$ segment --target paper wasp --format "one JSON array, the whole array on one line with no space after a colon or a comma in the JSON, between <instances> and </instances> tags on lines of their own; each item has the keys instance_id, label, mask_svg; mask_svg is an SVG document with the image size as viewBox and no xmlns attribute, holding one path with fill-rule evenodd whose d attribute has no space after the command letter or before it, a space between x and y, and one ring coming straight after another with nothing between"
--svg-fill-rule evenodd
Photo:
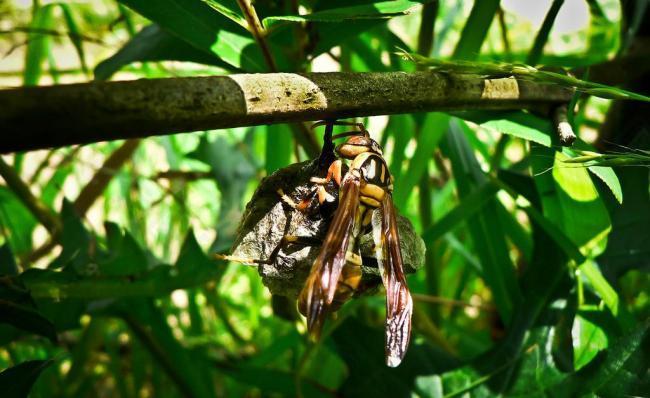
<instances>
[{"instance_id":1,"label":"paper wasp","mask_svg":"<svg viewBox=\"0 0 650 398\"><path fill-rule=\"evenodd\" d=\"M405 282L403 256L407 259L406 269L413 273L423 253L423 244L406 219L400 217L399 232L391 196L393 183L380 147L369 135L363 124L331 121L317 122L313 127L326 125L323 148L320 157L314 161L292 165L275 173L262 181L246 209L232 255L217 255L217 258L258 265L258 270L268 288L275 294L298 296L299 309L307 318L309 333L315 338L319 337L325 318L352 297L371 290L383 281L386 291L386 357L388 366L398 366L409 344L412 306L411 297ZM354 126L355 130L333 136L334 125ZM402 254L398 234L404 234L407 243ZM335 148L333 139L348 137L344 143ZM350 160L349 167L343 160Z\"/></svg>"},{"instance_id":2,"label":"paper wasp","mask_svg":"<svg viewBox=\"0 0 650 398\"><path fill-rule=\"evenodd\" d=\"M332 162L325 178L312 178L313 182L323 187L333 180L340 188L338 205L319 254L313 265L309 276L299 296L299 310L306 316L310 335L319 337L325 317L353 295L361 279L361 258L359 248L359 236L371 229L375 247L375 255L386 292L386 356L387 366L397 367L405 355L410 339L412 307L412 300L405 279L394 206L392 200L393 180L382 154L379 144L371 138L362 123L323 121L313 126L353 125L357 130L339 134L331 138L348 137L346 141L336 147L335 152L339 159ZM345 173L343 159L350 160L349 169ZM319 198L324 197L323 190L319 190Z\"/></svg>"}]
</instances>

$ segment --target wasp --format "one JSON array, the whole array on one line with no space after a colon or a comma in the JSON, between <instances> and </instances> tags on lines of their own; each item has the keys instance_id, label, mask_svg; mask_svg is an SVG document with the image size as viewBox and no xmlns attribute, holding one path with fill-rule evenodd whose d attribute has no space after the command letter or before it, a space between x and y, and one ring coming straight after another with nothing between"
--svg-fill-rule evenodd
<instances>
[{"instance_id":1,"label":"wasp","mask_svg":"<svg viewBox=\"0 0 650 398\"><path fill-rule=\"evenodd\" d=\"M351 298L360 285L362 274L361 270L360 235L372 232L376 260L386 292L386 338L385 349L387 366L397 367L402 360L408 347L411 332L412 300L405 278L399 240L395 209L392 200L393 178L389 171L380 146L370 135L363 124L337 121L321 121L312 126L326 125L330 130L332 125L354 126L355 130L335 135L333 139L347 137L346 141L335 148L336 159L330 164L326 177L315 177L311 179L318 187L319 201L327 198L326 188L333 180L339 188L338 204L321 248L298 299L300 312L306 317L309 332L314 338L318 338L327 314L336 310L344 302ZM349 160L349 165L346 170L344 160Z\"/></svg>"}]
</instances>

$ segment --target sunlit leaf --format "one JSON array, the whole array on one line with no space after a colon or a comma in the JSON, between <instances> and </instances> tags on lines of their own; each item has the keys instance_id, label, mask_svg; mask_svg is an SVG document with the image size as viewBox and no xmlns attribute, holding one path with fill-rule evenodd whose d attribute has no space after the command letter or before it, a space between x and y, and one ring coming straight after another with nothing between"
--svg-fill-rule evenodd
<instances>
[{"instance_id":1,"label":"sunlit leaf","mask_svg":"<svg viewBox=\"0 0 650 398\"><path fill-rule=\"evenodd\" d=\"M226 69L234 70L232 66L213 54L198 49L168 33L155 23L144 28L123 47L110 57L99 63L94 70L96 80L105 80L125 66L135 62L162 61L168 60L185 61L217 66Z\"/></svg>"},{"instance_id":2,"label":"sunlit leaf","mask_svg":"<svg viewBox=\"0 0 650 398\"><path fill-rule=\"evenodd\" d=\"M428 1L419 1L399 0L397 1L390 1L376 2L368 4L323 10L309 14L301 15L271 16L264 19L262 23L266 26L270 26L280 21L299 22L304 22L313 21L320 22L343 23L353 20L368 19L384 19L408 14L416 7Z\"/></svg>"}]
</instances>

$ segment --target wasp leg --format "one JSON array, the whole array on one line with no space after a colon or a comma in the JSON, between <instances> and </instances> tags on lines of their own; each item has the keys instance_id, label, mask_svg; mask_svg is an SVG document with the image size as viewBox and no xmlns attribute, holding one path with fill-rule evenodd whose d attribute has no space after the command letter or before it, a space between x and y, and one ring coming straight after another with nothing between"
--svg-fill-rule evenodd
<instances>
[{"instance_id":1,"label":"wasp leg","mask_svg":"<svg viewBox=\"0 0 650 398\"><path fill-rule=\"evenodd\" d=\"M217 259L252 265L267 264L274 264L281 249L286 248L288 245L293 244L307 246L316 246L322 244L322 240L316 238L310 237L290 235L284 235L270 254L268 259L264 260L260 259L255 259L237 256L218 254L212 255Z\"/></svg>"},{"instance_id":2,"label":"wasp leg","mask_svg":"<svg viewBox=\"0 0 650 398\"><path fill-rule=\"evenodd\" d=\"M331 164L328 170L327 174L325 178L317 177L311 177L310 181L318 185L325 185L333 179L339 187L341 185L342 175L342 169L343 165L342 160L338 159Z\"/></svg>"},{"instance_id":3,"label":"wasp leg","mask_svg":"<svg viewBox=\"0 0 650 398\"><path fill-rule=\"evenodd\" d=\"M295 210L305 213L309 214L313 213L316 209L313 202L315 197L319 197L319 204L324 203L320 199L321 196L320 189L315 187L298 202L295 201L289 196L281 189L276 190L281 200ZM332 196L332 202L334 199Z\"/></svg>"}]
</instances>

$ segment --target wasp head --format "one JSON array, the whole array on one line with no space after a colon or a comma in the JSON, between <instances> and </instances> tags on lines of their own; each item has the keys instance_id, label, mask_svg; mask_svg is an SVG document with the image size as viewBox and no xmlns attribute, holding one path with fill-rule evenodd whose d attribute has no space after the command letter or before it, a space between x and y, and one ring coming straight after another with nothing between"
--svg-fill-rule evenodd
<instances>
[{"instance_id":1,"label":"wasp head","mask_svg":"<svg viewBox=\"0 0 650 398\"><path fill-rule=\"evenodd\" d=\"M361 153L370 152L382 155L382 150L378 143L367 135L353 135L347 139L344 143L337 146L335 150L338 156L348 159L353 159Z\"/></svg>"}]
</instances>

